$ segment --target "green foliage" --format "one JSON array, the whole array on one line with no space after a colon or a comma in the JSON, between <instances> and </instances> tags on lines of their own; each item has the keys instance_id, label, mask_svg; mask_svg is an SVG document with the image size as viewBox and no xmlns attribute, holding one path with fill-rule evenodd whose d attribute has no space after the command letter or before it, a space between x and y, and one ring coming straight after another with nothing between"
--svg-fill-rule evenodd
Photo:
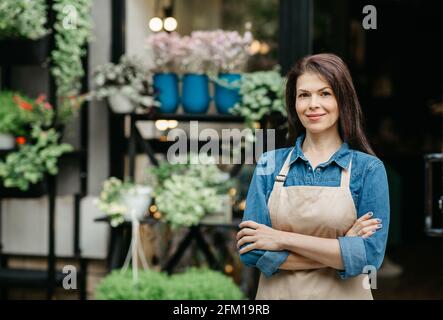
<instances>
[{"instance_id":1,"label":"green foliage","mask_svg":"<svg viewBox=\"0 0 443 320\"><path fill-rule=\"evenodd\" d=\"M122 94L137 104L147 107L157 106L159 103L153 98L154 90L152 80L152 74L150 74L149 68L144 65L142 61L135 57L130 57L123 55L118 64L108 63L98 66L94 72L94 83L95 89L91 94L92 98L100 99L107 98L116 94Z\"/></svg>"},{"instance_id":2,"label":"green foliage","mask_svg":"<svg viewBox=\"0 0 443 320\"><path fill-rule=\"evenodd\" d=\"M125 221L123 216L127 211L127 207L121 202L122 193L131 189L134 185L128 182L124 182L119 179L114 177L110 177L110 178L103 182L101 191L99 197L96 202L97 207L103 212L110 216L112 226L117 226Z\"/></svg>"},{"instance_id":3,"label":"green foliage","mask_svg":"<svg viewBox=\"0 0 443 320\"><path fill-rule=\"evenodd\" d=\"M95 295L96 299L101 300L237 300L244 299L244 295L232 279L219 272L213 271L205 268L199 269L195 268L191 268L183 273L170 276L153 270L139 271L139 280L137 284L133 283L132 273L130 271L124 272L116 270L102 280L96 290Z\"/></svg>"},{"instance_id":4,"label":"green foliage","mask_svg":"<svg viewBox=\"0 0 443 320\"><path fill-rule=\"evenodd\" d=\"M35 100L33 100L20 93L11 91L0 91L0 133L8 133L16 136L29 134L29 128L33 125L47 127L51 125L54 117L54 112L51 105L46 100L43 94Z\"/></svg>"},{"instance_id":5,"label":"green foliage","mask_svg":"<svg viewBox=\"0 0 443 320\"><path fill-rule=\"evenodd\" d=\"M39 182L43 179L46 172L52 175L58 174L58 169L57 165L58 159L62 154L73 149L69 144L59 144L59 135L53 128L46 131L42 130L39 126L33 126L31 136L35 143L21 145L18 151L8 154L5 161L0 161L0 178L2 178L5 187L16 187L24 191L28 189L30 184L34 184Z\"/></svg>"},{"instance_id":6,"label":"green foliage","mask_svg":"<svg viewBox=\"0 0 443 320\"><path fill-rule=\"evenodd\" d=\"M53 66L51 70L57 86L57 95L59 99L59 109L65 119L74 114L76 104L71 100L80 92L81 86L81 79L84 75L84 71L82 63L82 58L86 53L85 45L91 37L91 31L92 25L90 11L92 0L54 0L53 8L56 13L56 21L53 28L56 30L55 39L55 48L52 52L52 58ZM75 18L71 24L67 24L65 8L75 8Z\"/></svg>"},{"instance_id":7,"label":"green foliage","mask_svg":"<svg viewBox=\"0 0 443 320\"><path fill-rule=\"evenodd\" d=\"M285 81L277 69L270 71L262 71L245 74L243 75L240 87L241 101L234 106L231 110L232 113L243 116L248 127L253 128L254 126L254 122L260 121L264 116L274 112L278 112L284 115L286 115L284 92Z\"/></svg>"},{"instance_id":8,"label":"green foliage","mask_svg":"<svg viewBox=\"0 0 443 320\"><path fill-rule=\"evenodd\" d=\"M155 179L155 194L156 204L163 217L166 222L170 223L173 228L196 225L207 214L222 211L223 200L222 196L226 194L230 186L229 175L222 172L217 166L214 159L205 155L190 154L187 162L180 164L163 164L158 168L153 168L148 171Z\"/></svg>"},{"instance_id":9,"label":"green foliage","mask_svg":"<svg viewBox=\"0 0 443 320\"><path fill-rule=\"evenodd\" d=\"M48 33L48 31L45 27L47 19L47 9L46 0L0 0L0 39L11 38L20 38L37 39L42 37Z\"/></svg>"},{"instance_id":10,"label":"green foliage","mask_svg":"<svg viewBox=\"0 0 443 320\"><path fill-rule=\"evenodd\" d=\"M16 103L13 98L18 93L10 91L2 91L0 94L0 133L10 134L15 135L19 135L23 134L23 129L26 124L24 120L21 116L21 110ZM32 102L28 99L26 99L27 102Z\"/></svg>"}]
</instances>

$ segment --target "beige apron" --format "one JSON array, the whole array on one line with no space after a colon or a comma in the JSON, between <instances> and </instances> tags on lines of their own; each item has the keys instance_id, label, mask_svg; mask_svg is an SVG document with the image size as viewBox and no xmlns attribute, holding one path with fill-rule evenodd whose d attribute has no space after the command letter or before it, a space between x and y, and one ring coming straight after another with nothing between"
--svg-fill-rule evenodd
<instances>
[{"instance_id":1,"label":"beige apron","mask_svg":"<svg viewBox=\"0 0 443 320\"><path fill-rule=\"evenodd\" d=\"M336 239L346 233L353 224L357 217L354 202L349 188L352 159L347 170L342 170L340 187L306 186L295 186L283 187L289 168L289 161L294 148L288 156L280 172L275 181L268 203L272 225L276 229L319 237ZM328 267L319 269L290 271L282 270L268 278L261 274L256 299L373 299L371 289L364 289L363 282L367 275L360 275L356 277L341 280L335 269Z\"/></svg>"}]
</instances>

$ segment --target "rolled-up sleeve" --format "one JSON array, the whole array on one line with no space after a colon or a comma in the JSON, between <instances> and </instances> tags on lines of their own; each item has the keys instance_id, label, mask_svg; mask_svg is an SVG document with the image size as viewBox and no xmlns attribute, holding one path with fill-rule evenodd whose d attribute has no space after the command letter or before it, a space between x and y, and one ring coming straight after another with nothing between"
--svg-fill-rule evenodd
<instances>
[{"instance_id":1,"label":"rolled-up sleeve","mask_svg":"<svg viewBox=\"0 0 443 320\"><path fill-rule=\"evenodd\" d=\"M382 162L378 159L368 165L358 203L358 218L370 211L374 213L372 218L377 218L381 219L382 229L380 229L368 238L363 238L358 236L350 237L338 237L344 269L338 273L342 279L353 277L362 274L365 266L372 266L379 270L384 258L388 234L390 216L389 195L389 190L387 177L385 168Z\"/></svg>"},{"instance_id":2,"label":"rolled-up sleeve","mask_svg":"<svg viewBox=\"0 0 443 320\"><path fill-rule=\"evenodd\" d=\"M271 227L271 224L267 202L272 186L273 170L269 170L269 161L274 161L271 166L275 166L275 154L268 152L262 155L258 161L248 191L243 219L243 221L251 220ZM276 251L252 250L244 254L240 254L241 261L246 265L252 267L257 267L267 278L277 272L279 267L286 259L289 253L286 251Z\"/></svg>"}]
</instances>

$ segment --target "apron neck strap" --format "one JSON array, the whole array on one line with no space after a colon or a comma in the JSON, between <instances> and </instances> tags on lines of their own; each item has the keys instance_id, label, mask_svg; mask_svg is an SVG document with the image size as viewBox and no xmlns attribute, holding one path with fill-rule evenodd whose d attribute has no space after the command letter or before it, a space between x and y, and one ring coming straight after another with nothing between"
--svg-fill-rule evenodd
<instances>
[{"instance_id":1,"label":"apron neck strap","mask_svg":"<svg viewBox=\"0 0 443 320\"><path fill-rule=\"evenodd\" d=\"M275 180L276 183L279 182L283 184L285 182L287 174L289 170L289 164L291 157L292 154L295 148L295 146L290 152L286 159L280 172L276 177Z\"/></svg>"},{"instance_id":2,"label":"apron neck strap","mask_svg":"<svg viewBox=\"0 0 443 320\"><path fill-rule=\"evenodd\" d=\"M352 162L352 157L349 163L348 169L342 169L341 174L341 181L340 186L343 187L349 187L350 183L351 172Z\"/></svg>"}]
</instances>

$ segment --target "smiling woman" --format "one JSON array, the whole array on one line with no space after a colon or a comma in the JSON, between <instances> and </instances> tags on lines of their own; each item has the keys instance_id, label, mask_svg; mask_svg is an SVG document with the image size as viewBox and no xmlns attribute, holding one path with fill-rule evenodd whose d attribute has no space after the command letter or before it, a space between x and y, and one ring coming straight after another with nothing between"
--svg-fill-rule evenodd
<instances>
[{"instance_id":1,"label":"smiling woman","mask_svg":"<svg viewBox=\"0 0 443 320\"><path fill-rule=\"evenodd\" d=\"M286 89L286 101L291 142L296 146L264 153L260 159L249 189L243 221L237 237L241 260L247 265L258 267L262 271L256 299L373 299L365 272L379 269L384 258L389 220L389 199L386 172L383 164L374 154L364 134L361 109L348 69L340 58L331 54L319 54L301 59L289 73ZM263 166L275 170L262 170Z\"/></svg>"}]
</instances>

